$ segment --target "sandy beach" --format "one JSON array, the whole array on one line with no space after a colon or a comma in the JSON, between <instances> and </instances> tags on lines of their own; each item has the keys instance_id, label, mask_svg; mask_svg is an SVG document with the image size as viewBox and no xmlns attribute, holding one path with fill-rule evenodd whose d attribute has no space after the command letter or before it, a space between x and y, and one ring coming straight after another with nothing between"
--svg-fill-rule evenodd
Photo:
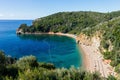
<instances>
[{"instance_id":1,"label":"sandy beach","mask_svg":"<svg viewBox=\"0 0 120 80\"><path fill-rule=\"evenodd\" d=\"M86 67L84 68L88 71L93 72L97 71L100 72L101 76L106 77L108 77L108 75L112 75L116 76L116 72L115 74L114 69L111 65L110 67L110 60L104 60L103 55L100 53L99 49L100 43L99 39L93 38L93 43L91 45L87 45L83 43L81 43L79 44L81 52L82 52L83 58L83 64L85 65L82 65Z\"/></svg>"},{"instance_id":2,"label":"sandy beach","mask_svg":"<svg viewBox=\"0 0 120 80\"><path fill-rule=\"evenodd\" d=\"M76 39L76 35L70 34L64 33L66 34L62 33L54 33L57 35L66 36Z\"/></svg>"}]
</instances>

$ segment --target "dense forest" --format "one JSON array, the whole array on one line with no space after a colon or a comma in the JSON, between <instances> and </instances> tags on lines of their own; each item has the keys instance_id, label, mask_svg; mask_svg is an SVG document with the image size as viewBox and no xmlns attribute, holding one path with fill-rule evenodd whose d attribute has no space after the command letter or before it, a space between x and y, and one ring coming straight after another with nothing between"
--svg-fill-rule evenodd
<instances>
[{"instance_id":1,"label":"dense forest","mask_svg":"<svg viewBox=\"0 0 120 80\"><path fill-rule=\"evenodd\" d=\"M104 56L105 59L110 59L111 61L111 63L110 64L115 67L115 71L118 73L120 73L120 16L120 11L113 12L107 13L103 13L87 11L81 11L79 12L61 12L54 14L50 15L46 17L39 18L33 21L33 24L30 26L25 25L27 24L21 24L21 25L17 31L22 30L23 33L27 33L26 32L30 33L41 32L39 33L50 32L55 32L70 33L78 35L81 33L83 33L90 37L90 38L98 32L100 33L99 35L101 40L100 47L101 52Z\"/></svg>"},{"instance_id":2,"label":"dense forest","mask_svg":"<svg viewBox=\"0 0 120 80\"><path fill-rule=\"evenodd\" d=\"M66 33L79 34L82 30L87 28L91 28L102 22L107 21L115 17L118 17L120 14L119 14L120 12L119 11L110 13L106 13L90 12L81 11L79 12L61 12L54 14L50 15L46 17L39 18L33 21L33 24L30 26L25 25L27 24L22 24L19 29L22 29L24 33L25 32L33 32L31 33L36 32L59 32Z\"/></svg>"},{"instance_id":3,"label":"dense forest","mask_svg":"<svg viewBox=\"0 0 120 80\"><path fill-rule=\"evenodd\" d=\"M4 52L2 51L0 51L0 80L117 80L116 78L110 75L109 77L108 75L108 78L101 77L99 73L97 72L92 73L84 71L85 70L80 69L76 69L73 67L69 68L71 69L60 68L56 68L53 64L49 63L43 63L37 62L37 61L36 57L32 56L33 55L29 56L25 56L21 58L18 60L15 58L9 57L11 56L6 56Z\"/></svg>"}]
</instances>

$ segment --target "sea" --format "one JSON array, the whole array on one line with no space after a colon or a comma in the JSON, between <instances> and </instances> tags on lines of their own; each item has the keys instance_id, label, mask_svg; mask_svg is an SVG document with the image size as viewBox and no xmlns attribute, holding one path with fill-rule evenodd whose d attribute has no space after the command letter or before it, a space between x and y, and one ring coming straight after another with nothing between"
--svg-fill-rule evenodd
<instances>
[{"instance_id":1,"label":"sea","mask_svg":"<svg viewBox=\"0 0 120 80\"><path fill-rule=\"evenodd\" d=\"M32 55L36 57L39 62L43 62L52 63L58 68L71 68L69 67L74 66L76 68L78 68L82 66L82 60L81 55L78 44L76 43L75 39L66 36L50 35L46 34L32 35L17 35L16 32L17 28L22 24L32 25L33 20L0 20L0 50L4 51L5 53L5 55L13 57L18 59L24 56L27 56Z\"/></svg>"}]
</instances>

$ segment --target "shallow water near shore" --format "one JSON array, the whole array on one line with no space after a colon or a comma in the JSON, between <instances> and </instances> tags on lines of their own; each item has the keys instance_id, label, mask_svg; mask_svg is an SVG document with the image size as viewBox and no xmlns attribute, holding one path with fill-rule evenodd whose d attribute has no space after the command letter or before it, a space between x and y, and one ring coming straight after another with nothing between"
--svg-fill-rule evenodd
<instances>
[{"instance_id":1,"label":"shallow water near shore","mask_svg":"<svg viewBox=\"0 0 120 80\"><path fill-rule=\"evenodd\" d=\"M5 55L9 55L13 57L19 58L23 56L32 55L36 56L37 60L41 62L49 62L55 64L56 67L63 67L68 68L73 65L77 68L78 67L82 66L82 61L81 56L78 45L77 45L75 40L72 38L66 36L50 35L46 34L36 35L16 35L16 29L21 25L19 24L25 23L31 26L32 20L0 20L0 50L2 50L7 54Z\"/></svg>"}]
</instances>

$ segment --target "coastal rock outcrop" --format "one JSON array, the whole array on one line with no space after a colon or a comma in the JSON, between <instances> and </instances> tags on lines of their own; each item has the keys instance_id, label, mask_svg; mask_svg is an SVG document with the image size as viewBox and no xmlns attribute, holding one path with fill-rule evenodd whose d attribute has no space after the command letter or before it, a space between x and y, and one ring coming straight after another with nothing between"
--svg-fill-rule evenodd
<instances>
[{"instance_id":1,"label":"coastal rock outcrop","mask_svg":"<svg viewBox=\"0 0 120 80\"><path fill-rule=\"evenodd\" d=\"M92 44L91 39L87 36L85 34L81 33L80 35L76 37L76 39L77 43L87 45L91 45Z\"/></svg>"},{"instance_id":2,"label":"coastal rock outcrop","mask_svg":"<svg viewBox=\"0 0 120 80\"><path fill-rule=\"evenodd\" d=\"M17 29L16 34L24 34L23 30L21 29Z\"/></svg>"}]
</instances>

